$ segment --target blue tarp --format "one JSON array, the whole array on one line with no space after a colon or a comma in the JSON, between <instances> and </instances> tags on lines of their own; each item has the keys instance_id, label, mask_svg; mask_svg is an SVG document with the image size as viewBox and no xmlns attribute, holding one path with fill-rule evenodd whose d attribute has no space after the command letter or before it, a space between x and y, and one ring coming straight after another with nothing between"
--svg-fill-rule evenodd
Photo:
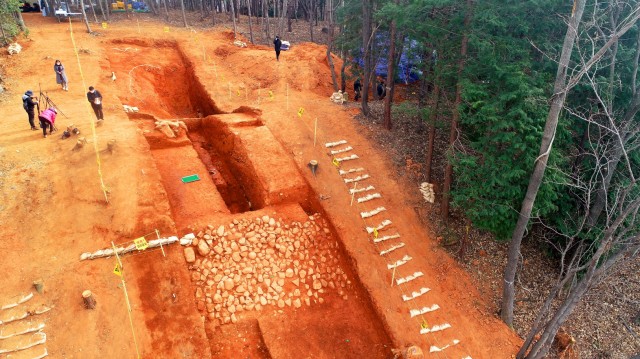
<instances>
[{"instance_id":1,"label":"blue tarp","mask_svg":"<svg viewBox=\"0 0 640 359\"><path fill-rule=\"evenodd\" d=\"M419 53L419 46L417 41L406 37L405 41L395 77L397 81L407 84L417 81L421 78L422 74L420 67L422 62ZM375 74L380 77L387 78L387 52L383 50L377 59L374 59L375 63ZM376 49L387 49L389 45L389 38L387 33L377 33L376 38ZM362 56L353 59L359 66L364 67L364 62Z\"/></svg>"}]
</instances>

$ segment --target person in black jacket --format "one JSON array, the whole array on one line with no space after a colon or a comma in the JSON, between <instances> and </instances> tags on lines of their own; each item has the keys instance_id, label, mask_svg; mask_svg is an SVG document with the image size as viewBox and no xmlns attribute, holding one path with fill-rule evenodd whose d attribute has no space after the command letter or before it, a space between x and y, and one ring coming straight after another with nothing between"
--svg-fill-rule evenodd
<instances>
[{"instance_id":1,"label":"person in black jacket","mask_svg":"<svg viewBox=\"0 0 640 359\"><path fill-rule=\"evenodd\" d=\"M29 90L22 96L23 106L24 110L28 113L28 119L32 130L37 130L34 122L35 114L34 108L36 107L37 103L37 97L33 97L33 91Z\"/></svg>"},{"instance_id":2,"label":"person in black jacket","mask_svg":"<svg viewBox=\"0 0 640 359\"><path fill-rule=\"evenodd\" d=\"M355 95L354 100L357 101L358 101L361 95L362 85L360 79L358 77L354 83L354 91Z\"/></svg>"},{"instance_id":3,"label":"person in black jacket","mask_svg":"<svg viewBox=\"0 0 640 359\"><path fill-rule=\"evenodd\" d=\"M89 87L89 92L87 92L87 98L89 102L90 102L98 121L104 121L102 107L102 96L99 91L92 86Z\"/></svg>"},{"instance_id":4,"label":"person in black jacket","mask_svg":"<svg viewBox=\"0 0 640 359\"><path fill-rule=\"evenodd\" d=\"M279 37L280 36L276 36L273 42L274 44L274 45L276 56L277 61L279 61L279 55L281 50L282 42Z\"/></svg>"},{"instance_id":5,"label":"person in black jacket","mask_svg":"<svg viewBox=\"0 0 640 359\"><path fill-rule=\"evenodd\" d=\"M380 80L379 84L377 86L377 93L379 101L384 99L386 95L386 91L385 84L384 80Z\"/></svg>"}]
</instances>

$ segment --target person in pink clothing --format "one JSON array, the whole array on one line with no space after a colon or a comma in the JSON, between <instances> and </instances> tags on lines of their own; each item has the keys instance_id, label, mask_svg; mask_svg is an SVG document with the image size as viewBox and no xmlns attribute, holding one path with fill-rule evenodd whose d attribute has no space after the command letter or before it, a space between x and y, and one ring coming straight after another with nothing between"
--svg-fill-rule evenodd
<instances>
[{"instance_id":1,"label":"person in pink clothing","mask_svg":"<svg viewBox=\"0 0 640 359\"><path fill-rule=\"evenodd\" d=\"M54 108L48 108L39 114L40 125L43 131L43 137L46 138L47 136L46 132L48 126L50 130L48 134L52 134L54 131L54 125L57 113L57 110Z\"/></svg>"}]
</instances>

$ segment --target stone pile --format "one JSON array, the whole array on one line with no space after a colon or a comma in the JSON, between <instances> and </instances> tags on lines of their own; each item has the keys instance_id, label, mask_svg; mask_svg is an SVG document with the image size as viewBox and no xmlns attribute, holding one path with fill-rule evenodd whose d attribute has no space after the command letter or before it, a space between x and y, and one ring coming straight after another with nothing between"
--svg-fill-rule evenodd
<instances>
[{"instance_id":1,"label":"stone pile","mask_svg":"<svg viewBox=\"0 0 640 359\"><path fill-rule=\"evenodd\" d=\"M298 308L324 302L323 296L332 291L348 300L346 290L351 287L351 282L341 268L338 242L333 238L326 222L317 213L304 223L294 222L287 224L268 216L252 219L233 220L231 224L215 227L210 225L197 234L191 245L184 249L185 259L190 265L192 280L196 285L195 299L199 310L207 313L209 319L218 320L220 324L234 323L238 320L237 315L244 311L260 311L268 307L279 308L291 307Z\"/></svg>"}]
</instances>

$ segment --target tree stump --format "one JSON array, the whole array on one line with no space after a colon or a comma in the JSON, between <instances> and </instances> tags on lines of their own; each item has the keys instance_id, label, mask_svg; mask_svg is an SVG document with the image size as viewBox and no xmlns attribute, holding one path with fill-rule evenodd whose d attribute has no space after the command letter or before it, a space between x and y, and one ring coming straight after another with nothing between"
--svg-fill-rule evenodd
<instances>
[{"instance_id":1,"label":"tree stump","mask_svg":"<svg viewBox=\"0 0 640 359\"><path fill-rule=\"evenodd\" d=\"M111 153L113 153L115 150L116 144L116 140L114 139L112 139L107 142L107 150Z\"/></svg>"},{"instance_id":2,"label":"tree stump","mask_svg":"<svg viewBox=\"0 0 640 359\"><path fill-rule=\"evenodd\" d=\"M34 280L33 285L34 287L39 294L42 294L44 291L44 284L42 280L43 279L39 279L35 281Z\"/></svg>"},{"instance_id":3,"label":"tree stump","mask_svg":"<svg viewBox=\"0 0 640 359\"><path fill-rule=\"evenodd\" d=\"M96 305L96 301L92 295L91 291L89 290L85 290L82 294L84 304L86 309L94 309Z\"/></svg>"},{"instance_id":4,"label":"tree stump","mask_svg":"<svg viewBox=\"0 0 640 359\"><path fill-rule=\"evenodd\" d=\"M74 151L82 149L85 144L87 144L87 141L85 137L80 137L77 141L77 142L74 148L73 149Z\"/></svg>"}]
</instances>

